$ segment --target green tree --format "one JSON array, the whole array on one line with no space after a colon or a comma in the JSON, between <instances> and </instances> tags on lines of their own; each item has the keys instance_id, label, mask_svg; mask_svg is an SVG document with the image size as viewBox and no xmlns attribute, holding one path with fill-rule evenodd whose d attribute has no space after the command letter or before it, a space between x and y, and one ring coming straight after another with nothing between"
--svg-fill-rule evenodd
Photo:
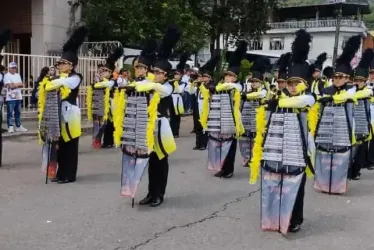
<instances>
[{"instance_id":1,"label":"green tree","mask_svg":"<svg viewBox=\"0 0 374 250\"><path fill-rule=\"evenodd\" d=\"M188 4L191 8L195 16L201 17L204 21L210 24L209 35L211 52L215 49L222 49L219 42L220 35L223 34L226 41L236 42L238 39L258 36L268 29L267 24L269 12L278 6L279 2L283 2L283 0L187 0Z\"/></svg>"},{"instance_id":2,"label":"green tree","mask_svg":"<svg viewBox=\"0 0 374 250\"><path fill-rule=\"evenodd\" d=\"M96 0L81 0L83 11L83 19L90 28L90 40L100 41L107 40L118 40L123 44L142 45L148 38L161 39L168 25L173 23L179 25L183 31L183 35L181 41L178 46L179 49L185 51L196 51L206 44L206 35L209 28L208 24L194 15L189 6L184 4L184 1L174 0L145 0L141 1L125 0L111 0L109 5L108 1Z\"/></svg>"}]
</instances>

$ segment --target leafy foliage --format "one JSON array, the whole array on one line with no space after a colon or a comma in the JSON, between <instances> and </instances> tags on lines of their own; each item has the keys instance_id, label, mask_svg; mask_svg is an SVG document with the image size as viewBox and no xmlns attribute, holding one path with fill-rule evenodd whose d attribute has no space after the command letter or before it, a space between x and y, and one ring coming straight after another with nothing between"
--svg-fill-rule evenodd
<instances>
[{"instance_id":1,"label":"leafy foliage","mask_svg":"<svg viewBox=\"0 0 374 250\"><path fill-rule=\"evenodd\" d=\"M179 50L196 51L206 44L206 36L209 26L203 21L199 19L191 12L190 7L184 4L184 1L174 0L145 0L141 1L125 0L111 0L109 5L107 1L97 0L80 0L83 7L83 18L90 28L90 39L98 41L107 40L117 40L124 44L139 45L143 45L147 39L161 39L168 25L172 23L179 25L183 31L183 36L179 45Z\"/></svg>"}]
</instances>

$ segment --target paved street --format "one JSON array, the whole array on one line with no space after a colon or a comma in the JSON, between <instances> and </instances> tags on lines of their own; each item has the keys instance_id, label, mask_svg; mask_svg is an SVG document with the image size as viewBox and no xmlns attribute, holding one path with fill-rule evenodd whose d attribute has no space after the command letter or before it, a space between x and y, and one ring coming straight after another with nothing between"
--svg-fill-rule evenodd
<instances>
[{"instance_id":1,"label":"paved street","mask_svg":"<svg viewBox=\"0 0 374 250\"><path fill-rule=\"evenodd\" d=\"M40 150L35 137L21 137L4 142L3 166L0 170L0 250L78 250L119 250L136 249L147 250L156 249L165 250L169 249L188 250L228 249L239 250L246 249L281 250L290 249L317 250L374 249L374 172L364 170L362 181L351 183L349 193L343 196L331 196L315 193L311 188L311 181L307 183L305 223L301 232L286 238L277 233L261 232L259 226L260 211L259 204L259 187L248 185L248 169L241 168L238 159L235 176L230 180L214 178L206 169L206 152L192 151L194 136L189 133L191 126L190 118L184 118L182 124L182 135L177 140L178 150L170 159L170 174L165 203L160 208L139 207L131 208L131 199L120 197L119 193L120 181L120 152L115 149L96 151L90 148L90 137L86 136L81 139L78 175L78 183L64 185L54 184L44 185L44 175L40 173ZM145 196L147 188L147 175L145 175L138 190L137 201Z\"/></svg>"}]
</instances>

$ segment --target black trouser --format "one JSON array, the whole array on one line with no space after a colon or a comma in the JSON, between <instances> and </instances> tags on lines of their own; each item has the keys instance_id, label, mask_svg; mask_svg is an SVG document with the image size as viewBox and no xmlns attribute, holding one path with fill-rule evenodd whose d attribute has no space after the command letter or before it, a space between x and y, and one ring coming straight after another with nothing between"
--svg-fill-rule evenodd
<instances>
[{"instance_id":1,"label":"black trouser","mask_svg":"<svg viewBox=\"0 0 374 250\"><path fill-rule=\"evenodd\" d=\"M68 180L75 181L76 179L78 164L78 155L79 141L79 137L74 139L73 139L68 142L64 142L62 138L60 138L59 143L59 147L57 153L58 169L57 174L57 178L60 180Z\"/></svg>"},{"instance_id":2,"label":"black trouser","mask_svg":"<svg viewBox=\"0 0 374 250\"><path fill-rule=\"evenodd\" d=\"M351 174L350 178L352 178L357 177L360 173L361 169L366 167L368 160L368 143L366 142L363 143L356 146L357 147L353 160L353 162L351 166Z\"/></svg>"},{"instance_id":3,"label":"black trouser","mask_svg":"<svg viewBox=\"0 0 374 250\"><path fill-rule=\"evenodd\" d=\"M221 170L225 175L230 174L234 172L235 159L237 146L237 139L233 139L228 153L225 159L224 158L224 163Z\"/></svg>"},{"instance_id":4,"label":"black trouser","mask_svg":"<svg viewBox=\"0 0 374 250\"><path fill-rule=\"evenodd\" d=\"M154 152L150 155L148 171L149 176L148 195L148 196L153 197L159 197L163 198L164 196L167 184L169 167L168 160L168 156L167 156L160 160L155 152Z\"/></svg>"},{"instance_id":5,"label":"black trouser","mask_svg":"<svg viewBox=\"0 0 374 250\"><path fill-rule=\"evenodd\" d=\"M200 120L199 122L200 117L198 104L196 98L194 94L193 97L194 95L196 102L195 100L192 104L193 110L192 112L193 116L193 130L195 131L197 126L200 124Z\"/></svg>"},{"instance_id":6,"label":"black trouser","mask_svg":"<svg viewBox=\"0 0 374 250\"><path fill-rule=\"evenodd\" d=\"M290 222L290 225L300 225L302 224L304 219L303 215L304 201L305 190L306 178L306 174L304 174L301 181L299 190L298 191L295 202Z\"/></svg>"},{"instance_id":7,"label":"black trouser","mask_svg":"<svg viewBox=\"0 0 374 250\"><path fill-rule=\"evenodd\" d=\"M369 143L369 147L368 158L367 167L372 166L374 165L374 139L372 139Z\"/></svg>"},{"instance_id":8,"label":"black trouser","mask_svg":"<svg viewBox=\"0 0 374 250\"><path fill-rule=\"evenodd\" d=\"M103 145L105 146L109 146L114 145L114 127L113 122L108 120L106 123L104 130L103 141Z\"/></svg>"},{"instance_id":9,"label":"black trouser","mask_svg":"<svg viewBox=\"0 0 374 250\"><path fill-rule=\"evenodd\" d=\"M181 119L181 116L176 114L172 114L174 115L171 115L170 120L170 125L174 136L179 136L179 132Z\"/></svg>"},{"instance_id":10,"label":"black trouser","mask_svg":"<svg viewBox=\"0 0 374 250\"><path fill-rule=\"evenodd\" d=\"M207 147L208 138L208 134L202 130L204 129L203 128L199 121L198 122L194 128L196 137L196 141L195 145L198 149L199 148Z\"/></svg>"}]
</instances>

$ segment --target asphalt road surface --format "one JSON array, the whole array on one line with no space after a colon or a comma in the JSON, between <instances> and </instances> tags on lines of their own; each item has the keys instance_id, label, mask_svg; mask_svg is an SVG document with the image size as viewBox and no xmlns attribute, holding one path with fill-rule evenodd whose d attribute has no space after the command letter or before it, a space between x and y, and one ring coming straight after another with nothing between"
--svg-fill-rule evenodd
<instances>
[{"instance_id":1,"label":"asphalt road surface","mask_svg":"<svg viewBox=\"0 0 374 250\"><path fill-rule=\"evenodd\" d=\"M16 140L4 142L3 166L0 170L0 250L74 250L81 249L86 250L169 249L188 250L223 249L277 250L294 249L317 250L374 249L374 171L363 170L362 181L350 182L348 194L341 196L330 196L313 192L310 180L307 184L305 215L305 221L301 232L284 237L277 233L262 232L260 228L259 187L248 184L248 169L241 167L238 154L234 178L228 180L215 178L206 168L206 152L192 151L194 136L189 134L191 121L183 119L181 137L177 139L178 150L170 159L170 172L165 203L158 208L140 207L131 208L131 199L120 197L120 168L121 156L119 150L113 149L96 151L90 148L90 137L86 136L81 139L78 178L76 183L63 185L53 184L44 185L44 177L40 170L40 148L35 139L28 137L21 137ZM148 181L146 173L137 194L137 202L146 195Z\"/></svg>"}]
</instances>

